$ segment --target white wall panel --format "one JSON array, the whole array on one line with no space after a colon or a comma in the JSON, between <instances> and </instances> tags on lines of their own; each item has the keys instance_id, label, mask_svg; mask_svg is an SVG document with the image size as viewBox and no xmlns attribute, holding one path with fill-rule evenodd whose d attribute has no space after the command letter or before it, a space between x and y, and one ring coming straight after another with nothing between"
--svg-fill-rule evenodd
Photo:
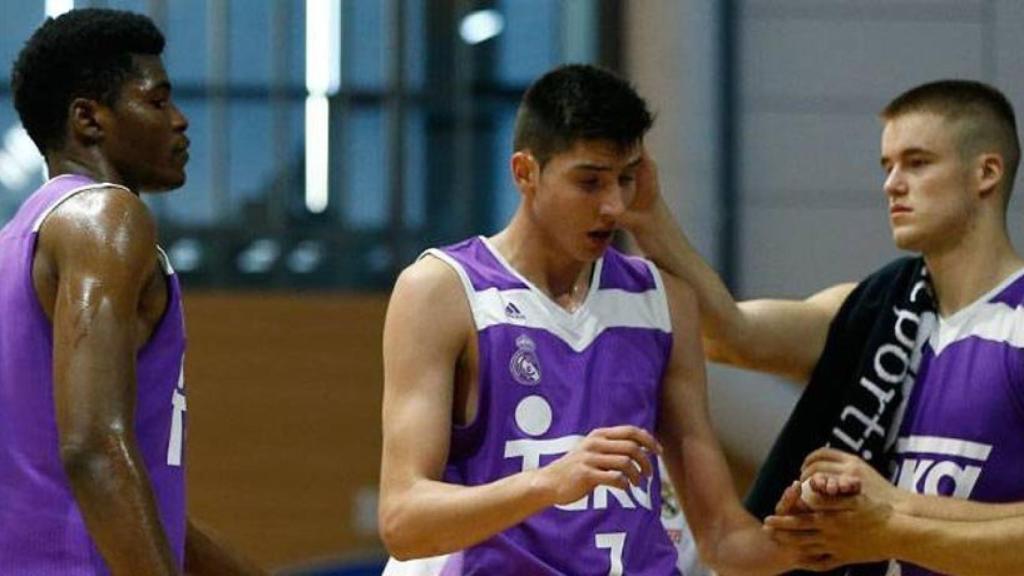
<instances>
[{"instance_id":1,"label":"white wall panel","mask_svg":"<svg viewBox=\"0 0 1024 576\"><path fill-rule=\"evenodd\" d=\"M741 246L743 295L749 297L788 296L801 298L821 289L840 282L857 280L899 254L892 244L885 205L880 202L877 208L863 209L850 208L822 209L797 207L771 208L754 207L745 209L743 214Z\"/></svg>"},{"instance_id":2,"label":"white wall panel","mask_svg":"<svg viewBox=\"0 0 1024 576\"><path fill-rule=\"evenodd\" d=\"M976 22L937 22L781 20L745 20L742 29L740 70L744 105L755 109L767 105L812 107L816 105L857 106L865 102L872 103L881 95L895 95L910 86L941 77L954 76L977 77L981 69L984 26ZM779 98L789 98L790 102L779 102Z\"/></svg>"},{"instance_id":3,"label":"white wall panel","mask_svg":"<svg viewBox=\"0 0 1024 576\"><path fill-rule=\"evenodd\" d=\"M874 112L843 115L832 114L752 112L744 115L742 120L741 165L740 179L743 202L759 205L802 205L808 207L866 207L878 204L880 194L863 194L864 190L881 190L879 161L880 125Z\"/></svg>"}]
</instances>

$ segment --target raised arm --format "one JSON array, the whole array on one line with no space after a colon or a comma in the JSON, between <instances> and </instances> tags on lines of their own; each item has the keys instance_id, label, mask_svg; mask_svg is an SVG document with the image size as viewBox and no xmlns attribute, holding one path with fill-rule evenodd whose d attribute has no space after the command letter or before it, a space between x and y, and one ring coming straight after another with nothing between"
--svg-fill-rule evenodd
<instances>
[{"instance_id":1,"label":"raised arm","mask_svg":"<svg viewBox=\"0 0 1024 576\"><path fill-rule=\"evenodd\" d=\"M699 303L701 332L707 357L713 361L776 374L803 383L807 381L823 350L830 323L855 284L841 284L822 291L805 300L760 299L738 303L718 275L703 259L690 243L661 196L655 162L646 154L637 175L637 196L623 220L642 252L667 274L682 280L692 288Z\"/></svg>"},{"instance_id":2,"label":"raised arm","mask_svg":"<svg viewBox=\"0 0 1024 576\"><path fill-rule=\"evenodd\" d=\"M721 574L775 574L800 566L806 557L797 543L787 548L778 545L769 538L755 519L743 509L735 492L728 467L713 431L708 413L703 355L696 325L697 303L693 291L676 279L666 276L665 283L670 303L673 331L673 344L670 362L663 380L662 411L659 420L659 436L664 447L665 461L693 532L703 561Z\"/></svg>"},{"instance_id":3,"label":"raised arm","mask_svg":"<svg viewBox=\"0 0 1024 576\"><path fill-rule=\"evenodd\" d=\"M134 435L136 384L135 353L149 336L139 317L141 293L156 267L155 227L143 203L130 193L117 189L82 193L68 200L49 217L41 229L36 266L51 266L56 283L40 292L40 301L53 322L54 399L62 462L89 532L113 574L173 574L177 572L170 547L159 520L155 499Z\"/></svg>"},{"instance_id":4,"label":"raised arm","mask_svg":"<svg viewBox=\"0 0 1024 576\"><path fill-rule=\"evenodd\" d=\"M552 505L572 503L601 483L625 488L625 477L639 484L641 473L650 475L651 465L643 450L657 450L656 442L642 430L628 426L594 430L579 446L548 466L515 474L487 484L470 487L444 482L442 476L448 454L457 364L476 361L471 349L476 337L470 311L456 272L438 260L428 256L401 273L392 294L384 329L383 453L382 458L380 516L381 536L390 553L400 560L444 554L469 547Z\"/></svg>"}]
</instances>

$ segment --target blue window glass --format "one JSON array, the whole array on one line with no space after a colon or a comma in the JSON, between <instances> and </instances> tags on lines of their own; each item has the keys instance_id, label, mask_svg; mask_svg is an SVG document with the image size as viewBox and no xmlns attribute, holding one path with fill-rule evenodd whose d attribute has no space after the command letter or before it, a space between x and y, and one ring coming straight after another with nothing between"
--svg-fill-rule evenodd
<instances>
[{"instance_id":1,"label":"blue window glass","mask_svg":"<svg viewBox=\"0 0 1024 576\"><path fill-rule=\"evenodd\" d=\"M244 217L248 206L259 203L265 203L268 192L274 180L275 163L273 159L272 111L265 100L250 100L236 99L229 104L230 130L230 169L229 173L230 189L228 196L229 213L237 217Z\"/></svg>"},{"instance_id":2,"label":"blue window glass","mask_svg":"<svg viewBox=\"0 0 1024 576\"><path fill-rule=\"evenodd\" d=\"M425 81L426 59L427 50L426 39L426 0L405 0L405 27L404 80L408 90L422 90Z\"/></svg>"},{"instance_id":3,"label":"blue window glass","mask_svg":"<svg viewBox=\"0 0 1024 576\"><path fill-rule=\"evenodd\" d=\"M286 20L282 25L282 29L287 33L285 52L287 61L286 72L286 79L289 86L300 87L305 87L305 44L306 36L305 29L306 17L305 2L289 1L285 3L286 9L277 11L278 15L283 12L283 16Z\"/></svg>"},{"instance_id":4,"label":"blue window glass","mask_svg":"<svg viewBox=\"0 0 1024 576\"><path fill-rule=\"evenodd\" d=\"M383 227L387 220L387 190L385 176L386 153L384 129L384 114L379 107L361 107L350 110L343 124L344 138L343 152L345 157L343 180L342 216L346 224L354 229ZM337 154L332 154L332 158L337 158Z\"/></svg>"},{"instance_id":5,"label":"blue window glass","mask_svg":"<svg viewBox=\"0 0 1024 576\"><path fill-rule=\"evenodd\" d=\"M268 85L271 78L271 62L273 46L271 42L272 30L271 24L272 8L270 0L231 0L229 18L229 55L230 59L229 74L229 81L234 84Z\"/></svg>"},{"instance_id":6,"label":"blue window glass","mask_svg":"<svg viewBox=\"0 0 1024 576\"><path fill-rule=\"evenodd\" d=\"M108 8L123 10L144 14L148 14L148 3L144 0L108 0L102 4ZM76 5L84 4L81 2L77 2Z\"/></svg>"},{"instance_id":7,"label":"blue window glass","mask_svg":"<svg viewBox=\"0 0 1024 576\"><path fill-rule=\"evenodd\" d=\"M426 180L427 176L426 165L428 160L426 149L425 121L423 112L418 109L413 111L407 111L405 115L403 191L405 225L412 229L421 228L425 223Z\"/></svg>"},{"instance_id":8,"label":"blue window glass","mask_svg":"<svg viewBox=\"0 0 1024 576\"><path fill-rule=\"evenodd\" d=\"M495 4L505 17L505 28L503 33L497 37L498 46L497 71L499 80L507 83L527 85L541 73L554 66L561 60L560 29L562 3L548 0L501 0Z\"/></svg>"},{"instance_id":9,"label":"blue window glass","mask_svg":"<svg viewBox=\"0 0 1024 576\"><path fill-rule=\"evenodd\" d=\"M203 0L174 0L167 3L167 21L164 31L167 41L165 52L165 63L172 82L176 85L202 85L208 78L209 47L207 40L207 2Z\"/></svg>"},{"instance_id":10,"label":"blue window glass","mask_svg":"<svg viewBox=\"0 0 1024 576\"><path fill-rule=\"evenodd\" d=\"M17 54L36 28L44 21L44 6L42 2L1 2L0 7L0 60L4 67L0 76L0 84L7 85L9 81L9 68L16 58Z\"/></svg>"},{"instance_id":11,"label":"blue window glass","mask_svg":"<svg viewBox=\"0 0 1024 576\"><path fill-rule=\"evenodd\" d=\"M343 85L349 88L366 89L382 88L386 82L388 66L385 41L391 36L385 28L386 13L386 3L379 0L348 0L342 3L342 30Z\"/></svg>"}]
</instances>

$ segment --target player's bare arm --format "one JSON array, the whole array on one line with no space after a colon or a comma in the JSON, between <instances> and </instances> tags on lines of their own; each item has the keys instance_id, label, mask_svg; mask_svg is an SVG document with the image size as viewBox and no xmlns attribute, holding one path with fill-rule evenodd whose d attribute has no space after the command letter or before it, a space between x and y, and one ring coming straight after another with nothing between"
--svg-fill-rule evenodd
<instances>
[{"instance_id":1,"label":"player's bare arm","mask_svg":"<svg viewBox=\"0 0 1024 576\"><path fill-rule=\"evenodd\" d=\"M646 256L654 261L662 271L687 283L695 292L700 308L700 325L707 357L713 361L776 374L803 383L807 381L824 347L829 325L855 284L841 284L822 291L805 300L787 300L771 299L737 302L716 272L709 266L692 245L676 221L660 193L656 162L646 152L637 176L637 195L623 221Z\"/></svg>"},{"instance_id":2,"label":"player's bare arm","mask_svg":"<svg viewBox=\"0 0 1024 576\"><path fill-rule=\"evenodd\" d=\"M1024 502L990 503L917 493L894 486L862 459L849 453L831 448L822 448L811 453L805 460L801 478L806 479L823 476L828 478L851 477L859 480L863 492L872 499L887 503L899 512L918 517L958 521L985 521L1024 517Z\"/></svg>"},{"instance_id":3,"label":"player's bare arm","mask_svg":"<svg viewBox=\"0 0 1024 576\"><path fill-rule=\"evenodd\" d=\"M836 478L840 475L857 479L861 486L861 494L850 498L812 501L811 506L819 514L803 516L786 515L769 517L766 521L779 541L803 540L809 527L818 531L816 538L833 552L833 559L828 566L894 558L914 563L947 574L1019 574L1024 567L1024 555L1019 553L1019 544L1024 536L1024 503L991 504L937 496L920 495L892 486L860 458L834 449L822 448L808 456L801 476L806 479Z\"/></svg>"},{"instance_id":4,"label":"player's bare arm","mask_svg":"<svg viewBox=\"0 0 1024 576\"><path fill-rule=\"evenodd\" d=\"M728 467L711 425L707 405L706 381L702 350L697 327L697 298L690 288L676 278L664 277L673 327L672 355L663 382L662 410L658 430L664 449L665 461L674 485L681 497L686 516L694 533L703 561L721 574L775 574L804 564L806 554L797 546L783 548L771 541L758 522L743 509L735 492Z\"/></svg>"},{"instance_id":5,"label":"player's bare arm","mask_svg":"<svg viewBox=\"0 0 1024 576\"><path fill-rule=\"evenodd\" d=\"M988 505L989 519L954 520L914 515L899 511L886 501L874 499L869 493L814 504L815 514L772 516L765 520L776 540L785 544L807 546L813 540L816 546L829 550L828 560L812 566L817 570L850 564L895 559L913 563L940 573L961 576L981 574L999 576L1021 574L1024 569L1024 556L1020 544L1024 539L1024 514L1010 514L1019 504ZM935 500L953 500L948 497Z\"/></svg>"},{"instance_id":6,"label":"player's bare arm","mask_svg":"<svg viewBox=\"0 0 1024 576\"><path fill-rule=\"evenodd\" d=\"M573 450L547 467L525 471L485 485L469 487L444 482L442 477L449 444L454 406L461 406L465 394L455 394L458 367L475 366L475 328L458 276L447 264L428 256L401 273L391 297L384 330L384 358L383 445L380 516L381 536L392 555L400 559L431 556L468 548L548 507L575 501L601 483L622 487L651 473L649 455L659 450L656 441L643 430L630 426L595 429Z\"/></svg>"},{"instance_id":7,"label":"player's bare arm","mask_svg":"<svg viewBox=\"0 0 1024 576\"><path fill-rule=\"evenodd\" d=\"M185 552L185 576L259 576L267 574L247 558L235 550L209 528L189 517L186 529Z\"/></svg>"},{"instance_id":8,"label":"player's bare arm","mask_svg":"<svg viewBox=\"0 0 1024 576\"><path fill-rule=\"evenodd\" d=\"M54 340L54 399L62 462L88 529L113 574L175 574L174 561L159 519L156 504L134 435L135 361L137 350L147 341L167 300L166 288L152 289L153 278L158 278L155 226L144 205L135 195L120 189L106 189L78 194L56 210L42 225L33 276L40 303L52 321Z\"/></svg>"}]
</instances>

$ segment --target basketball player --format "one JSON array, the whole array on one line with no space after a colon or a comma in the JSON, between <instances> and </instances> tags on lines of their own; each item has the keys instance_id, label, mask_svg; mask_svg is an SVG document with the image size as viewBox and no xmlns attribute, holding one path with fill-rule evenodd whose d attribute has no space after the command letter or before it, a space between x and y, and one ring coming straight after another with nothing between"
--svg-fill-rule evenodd
<instances>
[{"instance_id":1,"label":"basketball player","mask_svg":"<svg viewBox=\"0 0 1024 576\"><path fill-rule=\"evenodd\" d=\"M759 300L736 303L719 279L690 246L655 193L658 184L652 163L641 169L640 206L628 223L645 252L664 269L692 285L700 304L703 337L710 359L810 382L761 473L748 502L757 515L768 515L788 484L775 516L766 520L779 542L817 542L828 551L817 568L896 558L898 562L853 567L852 574L1024 574L1024 477L1020 472L1024 446L1024 261L1009 242L1005 213L1020 156L1014 111L1003 94L982 83L954 80L921 85L895 98L882 112L881 164L894 241L899 248L921 255L890 264L860 284L842 284L824 290L803 301ZM862 493L843 504L856 507L841 513L809 515L789 514L799 509L799 488L790 484L793 478L840 473L860 478Z\"/></svg>"},{"instance_id":2,"label":"basketball player","mask_svg":"<svg viewBox=\"0 0 1024 576\"><path fill-rule=\"evenodd\" d=\"M634 195L642 138L652 121L645 102L620 78L592 66L570 65L551 71L530 86L517 113L511 170L522 201L507 227L490 238L475 237L442 249L430 250L400 275L392 295L384 333L385 380L380 518L383 541L398 560L463 551L442 568L442 574L675 574L677 555L660 521L662 479L654 458L663 455L706 563L726 573L774 574L802 561L800 547L779 547L740 505L707 415L704 368L693 293L677 279L662 276L647 261L624 256L610 246L618 221Z\"/></svg>"},{"instance_id":3,"label":"basketball player","mask_svg":"<svg viewBox=\"0 0 1024 576\"><path fill-rule=\"evenodd\" d=\"M182 367L185 338L178 280L156 243L155 223L137 193L172 189L183 185L188 154L187 121L171 100L171 87L160 58L165 39L147 17L109 10L76 10L46 21L27 42L12 70L14 101L24 127L45 157L51 179L29 197L0 233L0 574L39 576L113 574L144 575L197 574L257 574L261 572L219 546L186 519L183 460L186 406Z\"/></svg>"}]
</instances>

